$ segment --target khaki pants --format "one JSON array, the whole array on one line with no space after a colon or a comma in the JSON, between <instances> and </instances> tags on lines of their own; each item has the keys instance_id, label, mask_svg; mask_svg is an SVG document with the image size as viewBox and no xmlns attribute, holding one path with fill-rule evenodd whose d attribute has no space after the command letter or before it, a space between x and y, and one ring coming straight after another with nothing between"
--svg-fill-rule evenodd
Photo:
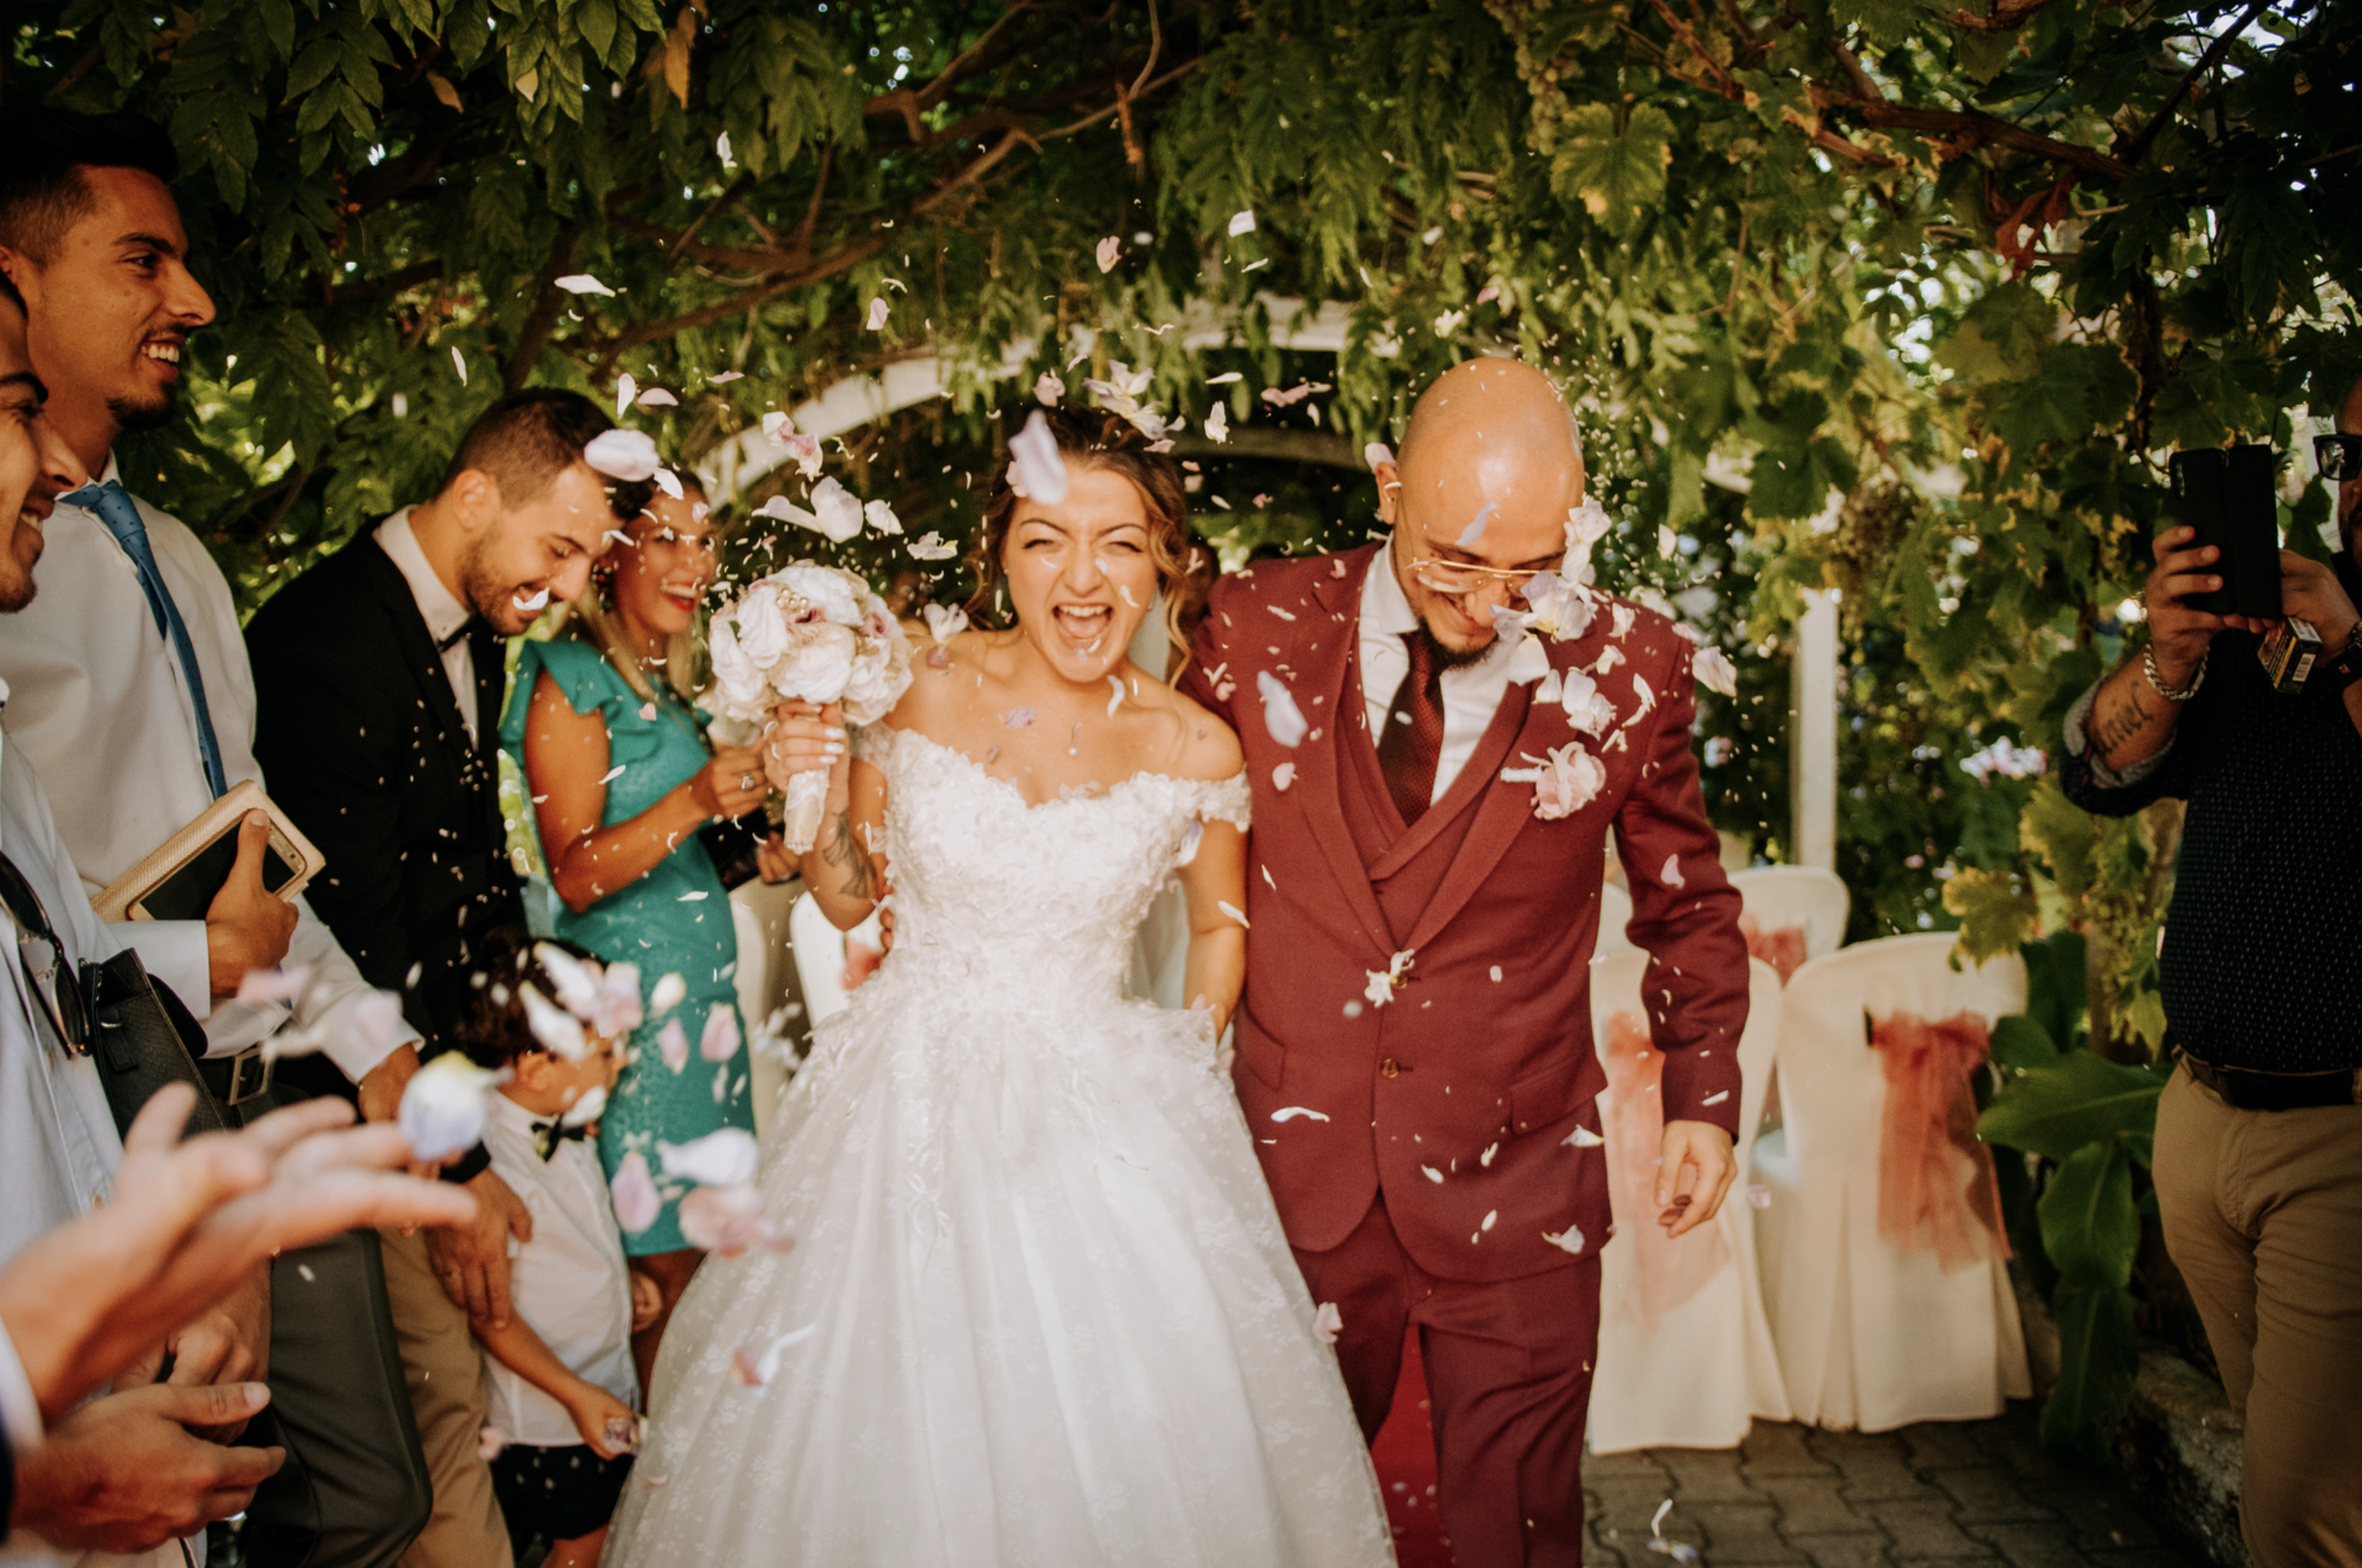
<instances>
[{"instance_id":1,"label":"khaki pants","mask_svg":"<svg viewBox=\"0 0 2362 1568\"><path fill-rule=\"evenodd\" d=\"M402 1559L402 1568L512 1568L511 1544L479 1447L488 1400L480 1353L463 1311L451 1304L433 1276L423 1235L403 1236L391 1229L381 1231L386 1287L433 1493L433 1513L426 1526Z\"/></svg>"},{"instance_id":2,"label":"khaki pants","mask_svg":"<svg viewBox=\"0 0 2362 1568\"><path fill-rule=\"evenodd\" d=\"M2164 1239L2202 1316L2231 1403L2244 1417L2242 1526L2248 1550L2259 1568L2294 1568L2300 1564L2362 1565L2362 1106L2265 1112L2236 1109L2177 1069L2161 1098L2154 1169Z\"/></svg>"}]
</instances>

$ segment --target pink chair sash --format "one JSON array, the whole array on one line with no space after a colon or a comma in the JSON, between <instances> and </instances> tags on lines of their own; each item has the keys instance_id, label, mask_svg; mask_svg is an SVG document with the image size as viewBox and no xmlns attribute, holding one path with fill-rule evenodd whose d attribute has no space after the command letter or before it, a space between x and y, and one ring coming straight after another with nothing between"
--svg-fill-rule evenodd
<instances>
[{"instance_id":1,"label":"pink chair sash","mask_svg":"<svg viewBox=\"0 0 2362 1568\"><path fill-rule=\"evenodd\" d=\"M1742 912L1739 927L1750 956L1765 962L1776 971L1783 987L1808 956L1804 930L1801 925L1783 926L1765 931L1752 915Z\"/></svg>"},{"instance_id":2,"label":"pink chair sash","mask_svg":"<svg viewBox=\"0 0 2362 1568\"><path fill-rule=\"evenodd\" d=\"M1653 1334L1665 1314L1692 1297L1732 1260L1720 1224L1706 1224L1675 1241L1658 1224L1654 1189L1664 1126L1661 1092L1663 1055L1654 1050L1646 1023L1630 1011L1619 1011L1609 1018L1603 1060L1610 1084L1601 1102L1611 1203L1617 1234L1631 1239L1635 1263L1632 1287L1623 1306Z\"/></svg>"},{"instance_id":3,"label":"pink chair sash","mask_svg":"<svg viewBox=\"0 0 2362 1568\"><path fill-rule=\"evenodd\" d=\"M1992 1155L1974 1133L1976 1110L1969 1079L1988 1056L1988 1025L1974 1012L1963 1011L1948 1020L1934 1023L1902 1011L1872 1021L1870 1044L1880 1055L1888 1089L1881 1135L1878 1218L1880 1237L1900 1248L1935 1251L1944 1273L2008 1255Z\"/></svg>"}]
</instances>

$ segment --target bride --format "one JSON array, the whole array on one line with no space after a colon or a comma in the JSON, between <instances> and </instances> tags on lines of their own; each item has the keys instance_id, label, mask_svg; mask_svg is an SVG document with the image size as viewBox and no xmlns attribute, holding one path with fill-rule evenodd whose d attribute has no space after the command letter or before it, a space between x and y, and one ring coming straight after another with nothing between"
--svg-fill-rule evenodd
<instances>
[{"instance_id":1,"label":"bride","mask_svg":"<svg viewBox=\"0 0 2362 1568\"><path fill-rule=\"evenodd\" d=\"M845 1012L822 1026L764 1144L761 1188L770 1215L797 1244L701 1269L677 1310L654 1372L650 1430L607 1550L625 1568L808 1563L834 1568L1363 1565L1393 1561L1373 1470L1215 1049L1241 987L1247 784L1236 738L1222 723L1129 663L1124 652L1147 606L1186 560L1177 468L1119 417L1053 411L1046 417L1070 481L1057 504L1017 495L1004 469L987 508L980 575L1014 610L1010 630L964 632L926 660L896 711L846 746L833 710L785 707L771 749L773 776L828 769L830 807L803 873L830 918L850 928L893 886L894 950ZM1121 994L1133 932L1175 866L1189 899L1188 1011L1163 1011Z\"/></svg>"}]
</instances>

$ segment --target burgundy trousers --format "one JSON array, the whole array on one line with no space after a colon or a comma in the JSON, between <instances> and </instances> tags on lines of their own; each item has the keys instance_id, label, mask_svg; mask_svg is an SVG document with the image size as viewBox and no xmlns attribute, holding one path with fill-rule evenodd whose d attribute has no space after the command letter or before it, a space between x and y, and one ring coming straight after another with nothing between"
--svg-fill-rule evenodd
<instances>
[{"instance_id":1,"label":"burgundy trousers","mask_svg":"<svg viewBox=\"0 0 2362 1568\"><path fill-rule=\"evenodd\" d=\"M1344 1379L1366 1439L1373 1440L1385 1420L1399 1374L1407 1326L1420 1329L1438 1454L1440 1514L1457 1568L1580 1568L1585 1530L1579 1472L1599 1328L1600 1267L1596 1257L1524 1278L1481 1284L1441 1279L1420 1268L1399 1243L1381 1195L1348 1239L1328 1251L1294 1253L1315 1301L1336 1303L1344 1323L1337 1346Z\"/></svg>"}]
</instances>

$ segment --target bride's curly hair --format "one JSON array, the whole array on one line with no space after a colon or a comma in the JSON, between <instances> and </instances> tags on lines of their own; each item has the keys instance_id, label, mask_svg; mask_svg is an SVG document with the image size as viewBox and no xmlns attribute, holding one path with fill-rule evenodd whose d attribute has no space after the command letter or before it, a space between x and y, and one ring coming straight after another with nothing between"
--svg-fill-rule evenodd
<instances>
[{"instance_id":1,"label":"bride's curly hair","mask_svg":"<svg viewBox=\"0 0 2362 1568\"><path fill-rule=\"evenodd\" d=\"M1187 500L1179 465L1169 453L1152 450L1150 439L1123 417L1106 410L1038 409L1061 456L1070 469L1107 469L1130 480L1141 495L1146 517L1149 556L1157 571L1168 634L1181 649L1190 646L1181 616L1202 601L1215 564L1211 551L1193 538L1186 523ZM1012 485L1008 443L1037 409L1023 407L1003 413L995 443L1001 453L968 562L978 587L965 607L977 625L1000 628L1013 617L1001 601L1005 574L1002 558L1019 496Z\"/></svg>"}]
</instances>

